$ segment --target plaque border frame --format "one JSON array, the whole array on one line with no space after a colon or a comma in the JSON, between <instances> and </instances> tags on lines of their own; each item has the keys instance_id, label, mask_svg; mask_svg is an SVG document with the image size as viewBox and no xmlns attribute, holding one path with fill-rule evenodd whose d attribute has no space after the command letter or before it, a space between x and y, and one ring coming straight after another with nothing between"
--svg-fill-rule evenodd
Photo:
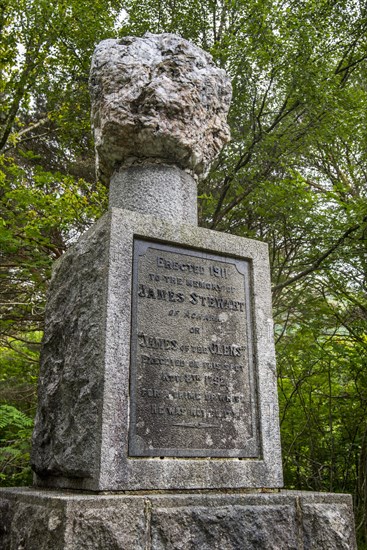
<instances>
[{"instance_id":1,"label":"plaque border frame","mask_svg":"<svg viewBox=\"0 0 367 550\"><path fill-rule=\"evenodd\" d=\"M143 239L135 237L133 245L132 289L131 304L130 373L130 395L129 438L128 457L145 457L215 458L240 458L257 459L261 458L261 450L259 434L258 415L258 385L256 363L256 356L253 344L253 306L251 298L252 264L251 259L225 254L220 254L197 248L192 248L150 239ZM138 301L137 292L139 281L139 259L147 253L148 248L179 254L199 259L212 260L218 263L227 263L233 265L243 277L243 293L245 305L247 346L246 361L249 374L250 396L253 436L243 447L236 449L215 449L205 448L200 449L166 448L139 449L136 431L137 414L136 409L137 384L136 380L138 372L137 360L137 338L138 326L137 313Z\"/></svg>"}]
</instances>

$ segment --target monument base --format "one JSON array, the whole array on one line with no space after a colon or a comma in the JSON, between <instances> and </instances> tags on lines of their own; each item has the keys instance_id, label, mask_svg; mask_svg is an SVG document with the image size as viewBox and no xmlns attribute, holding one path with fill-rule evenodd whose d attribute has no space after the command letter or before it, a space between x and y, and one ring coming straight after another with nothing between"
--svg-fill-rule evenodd
<instances>
[{"instance_id":1,"label":"monument base","mask_svg":"<svg viewBox=\"0 0 367 550\"><path fill-rule=\"evenodd\" d=\"M40 373L38 408L33 437L31 464L37 475L34 482L38 487L84 491L219 490L278 488L283 486L268 254L265 243L166 220L133 211L112 208L55 264L47 303Z\"/></svg>"},{"instance_id":2,"label":"monument base","mask_svg":"<svg viewBox=\"0 0 367 550\"><path fill-rule=\"evenodd\" d=\"M0 530L0 549L49 550L114 549L135 550L188 550L192 549L209 550L315 549L352 550L356 548L351 495L291 491L269 492L230 492L158 493L150 492L130 494L91 494L68 491L40 490L24 488L8 488L0 490L0 504L2 523Z\"/></svg>"}]
</instances>

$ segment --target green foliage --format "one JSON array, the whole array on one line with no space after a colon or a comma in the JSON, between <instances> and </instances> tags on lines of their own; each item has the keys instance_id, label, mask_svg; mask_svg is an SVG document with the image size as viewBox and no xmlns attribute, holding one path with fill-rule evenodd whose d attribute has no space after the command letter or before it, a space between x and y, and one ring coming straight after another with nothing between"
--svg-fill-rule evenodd
<instances>
[{"instance_id":1,"label":"green foliage","mask_svg":"<svg viewBox=\"0 0 367 550\"><path fill-rule=\"evenodd\" d=\"M29 464L29 459L30 447L29 443L33 427L33 420L13 406L7 405L0 405L0 484L6 480L6 484L17 485L31 482L31 472Z\"/></svg>"},{"instance_id":2,"label":"green foliage","mask_svg":"<svg viewBox=\"0 0 367 550\"><path fill-rule=\"evenodd\" d=\"M45 296L51 265L106 208L108 192L95 180L87 85L90 59L95 44L103 38L150 32L175 32L205 48L233 79L233 101L229 117L233 139L214 164L211 173L199 186L200 223L206 227L263 240L269 244L276 329L283 450L287 487L353 492L359 538L367 541L367 434L366 413L367 279L366 250L367 228L367 86L366 6L356 0L317 1L233 0L191 0L160 2L155 0L97 1L47 3L42 0L8 1L0 5L0 183L1 301L3 314L0 324L0 401L32 418L35 406L34 385L37 375L37 345L42 327ZM20 452L20 440L25 444L27 430L14 423L4 427L8 447ZM13 483L22 470L8 466L4 482Z\"/></svg>"},{"instance_id":3,"label":"green foliage","mask_svg":"<svg viewBox=\"0 0 367 550\"><path fill-rule=\"evenodd\" d=\"M27 432L27 430L33 426L33 421L29 418L23 413L14 407L7 405L0 405L0 414L1 412L0 421L0 429L3 430L9 426L13 426L17 428L21 433Z\"/></svg>"},{"instance_id":4,"label":"green foliage","mask_svg":"<svg viewBox=\"0 0 367 550\"><path fill-rule=\"evenodd\" d=\"M92 220L100 215L106 204L106 190L97 183L93 185L94 189L82 178L76 179L58 172L46 172L40 165L32 168L31 179L27 170L14 164L11 160L5 159L3 163L5 177L2 186L2 193L0 233L0 243L5 260L1 274L1 302L2 318L0 322L0 339L16 336L19 330L38 330L42 329L46 285L49 278L52 261L58 258L77 237L84 230L90 225Z\"/></svg>"},{"instance_id":5,"label":"green foliage","mask_svg":"<svg viewBox=\"0 0 367 550\"><path fill-rule=\"evenodd\" d=\"M24 334L22 340L17 339L7 339L4 347L0 348L0 485L19 485L31 483L31 472L29 464L30 443L36 406L36 384L38 372L38 362L40 333L35 333Z\"/></svg>"},{"instance_id":6,"label":"green foliage","mask_svg":"<svg viewBox=\"0 0 367 550\"><path fill-rule=\"evenodd\" d=\"M95 44L112 33L116 16L122 8L118 2L100 1L78 3L48 2L37 0L15 2L8 0L0 5L0 206L0 311L0 363L1 445L0 462L1 482L5 484L30 483L29 456L31 425L25 420L35 415L39 344L43 325L45 297L52 264L106 208L107 192L94 178L94 157L89 120L89 99L87 86L90 60Z\"/></svg>"}]
</instances>

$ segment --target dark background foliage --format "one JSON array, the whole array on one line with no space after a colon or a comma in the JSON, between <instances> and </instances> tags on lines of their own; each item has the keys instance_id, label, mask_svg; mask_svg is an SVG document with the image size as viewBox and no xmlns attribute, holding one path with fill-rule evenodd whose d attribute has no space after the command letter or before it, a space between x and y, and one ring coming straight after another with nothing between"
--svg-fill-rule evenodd
<instances>
[{"instance_id":1,"label":"dark background foliage","mask_svg":"<svg viewBox=\"0 0 367 550\"><path fill-rule=\"evenodd\" d=\"M29 440L36 403L36 382L46 289L52 264L107 208L107 190L95 180L93 143L90 133L88 83L90 59L95 45L104 38L151 32L176 32L207 50L231 76L234 92L230 118L232 140L215 163L208 177L199 184L199 213L201 226L268 242L271 262L285 482L288 488L351 492L354 497L358 535L362 545L367 536L367 332L366 328L367 148L367 5L356 0L286 0L189 0L160 2L156 0L90 1L0 0L0 238L1 242L0 403L0 481L4 484L30 484L31 474L28 466Z\"/></svg>"}]
</instances>

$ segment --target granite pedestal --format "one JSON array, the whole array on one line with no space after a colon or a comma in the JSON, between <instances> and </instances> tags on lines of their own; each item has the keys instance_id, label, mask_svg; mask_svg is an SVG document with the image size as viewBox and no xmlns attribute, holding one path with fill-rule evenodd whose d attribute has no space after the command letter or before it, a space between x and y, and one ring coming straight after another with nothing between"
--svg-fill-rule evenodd
<instances>
[{"instance_id":1,"label":"granite pedestal","mask_svg":"<svg viewBox=\"0 0 367 550\"><path fill-rule=\"evenodd\" d=\"M267 246L262 243L113 207L56 265L50 287L40 375L39 404L33 441L32 462L38 486L94 490L142 490L282 487L282 475Z\"/></svg>"},{"instance_id":2,"label":"granite pedestal","mask_svg":"<svg viewBox=\"0 0 367 550\"><path fill-rule=\"evenodd\" d=\"M9 489L2 490L0 497L0 511L3 519L0 534L0 547L9 550L105 550L296 550L352 550L356 548L353 524L351 496L346 495L322 493L282 491L275 493L207 492L188 494L158 494L153 492L131 495L114 494L96 495L84 495L79 493L29 489Z\"/></svg>"}]
</instances>

